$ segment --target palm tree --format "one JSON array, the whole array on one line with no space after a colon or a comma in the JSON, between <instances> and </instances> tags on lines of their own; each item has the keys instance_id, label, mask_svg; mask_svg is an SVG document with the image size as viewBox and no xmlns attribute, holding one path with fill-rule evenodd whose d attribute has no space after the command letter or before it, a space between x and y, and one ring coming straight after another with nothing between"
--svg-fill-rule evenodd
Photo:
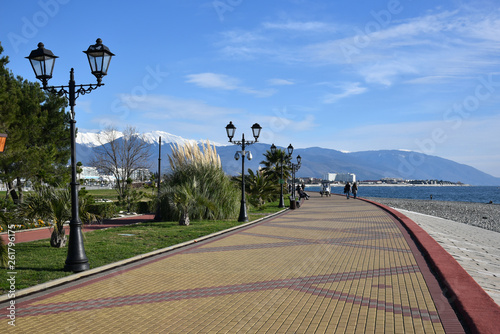
<instances>
[{"instance_id":1,"label":"palm tree","mask_svg":"<svg viewBox=\"0 0 500 334\"><path fill-rule=\"evenodd\" d=\"M264 154L265 160L259 162L265 166L262 169L265 175L269 177L276 186L275 198L279 197L280 188L279 181L281 178L281 168L283 168L283 181L291 177L291 170L289 164L291 160L291 156L288 155L284 149L276 149L276 152L273 154L271 150L267 150Z\"/></svg>"},{"instance_id":2,"label":"palm tree","mask_svg":"<svg viewBox=\"0 0 500 334\"><path fill-rule=\"evenodd\" d=\"M173 194L173 199L179 210L180 217L179 218L179 225L187 226L190 224L189 211L190 207L195 203L195 199L194 190L187 184L182 184L177 186Z\"/></svg>"},{"instance_id":3,"label":"palm tree","mask_svg":"<svg viewBox=\"0 0 500 334\"><path fill-rule=\"evenodd\" d=\"M71 218L71 198L69 189L56 189L52 187L39 185L35 187L34 191L28 195L26 200L21 207L21 211L24 217L34 220L42 219L43 221L52 220L54 224L54 229L52 233L50 242L51 246L60 248L65 247L67 240L63 226L65 222Z\"/></svg>"},{"instance_id":4,"label":"palm tree","mask_svg":"<svg viewBox=\"0 0 500 334\"><path fill-rule=\"evenodd\" d=\"M245 189L249 196L249 202L256 207L259 208L268 201L272 201L276 193L276 184L270 177L265 174L262 170L255 173L250 169L248 169L248 176L246 176ZM241 175L240 178L240 183L241 181Z\"/></svg>"}]
</instances>

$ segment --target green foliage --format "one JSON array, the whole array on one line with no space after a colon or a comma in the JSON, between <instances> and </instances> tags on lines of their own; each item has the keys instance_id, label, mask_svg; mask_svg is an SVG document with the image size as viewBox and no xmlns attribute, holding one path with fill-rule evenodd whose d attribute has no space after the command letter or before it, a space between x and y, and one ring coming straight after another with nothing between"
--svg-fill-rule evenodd
<instances>
[{"instance_id":1,"label":"green foliage","mask_svg":"<svg viewBox=\"0 0 500 334\"><path fill-rule=\"evenodd\" d=\"M238 208L238 190L223 171L221 167L219 158L214 148L208 142L202 151L197 145L176 146L172 148L172 154L169 158L172 172L165 177L160 198L161 218L169 220L177 220L184 224L189 219L224 219L236 216Z\"/></svg>"},{"instance_id":2,"label":"green foliage","mask_svg":"<svg viewBox=\"0 0 500 334\"><path fill-rule=\"evenodd\" d=\"M152 206L153 201L139 201L136 205L137 209L135 211L140 214L155 212Z\"/></svg>"},{"instance_id":3,"label":"green foliage","mask_svg":"<svg viewBox=\"0 0 500 334\"><path fill-rule=\"evenodd\" d=\"M6 67L8 61L8 57L1 57L0 62L0 122L0 131L9 134L5 150L0 156L0 180L8 185L9 193L16 202L22 202L23 196L21 189L23 182L30 181L37 183L42 182L54 185L68 181L69 171L66 166L70 156L70 134L69 129L70 115L64 109L66 105L66 99L53 94L45 94L40 88L39 84L30 82L19 77L15 77ZM13 181L17 181L16 190Z\"/></svg>"},{"instance_id":4,"label":"green foliage","mask_svg":"<svg viewBox=\"0 0 500 334\"><path fill-rule=\"evenodd\" d=\"M71 218L71 197L69 189L56 189L52 187L39 185L35 187L35 190L27 195L26 201L20 206L21 215L28 220L35 221L39 219L53 222L54 229L51 240L51 246L56 247L64 247L66 242L66 238L63 227L64 223Z\"/></svg>"},{"instance_id":5,"label":"green foliage","mask_svg":"<svg viewBox=\"0 0 500 334\"><path fill-rule=\"evenodd\" d=\"M84 186L78 191L79 210L79 214L80 220L84 223L91 223L96 221L103 218L95 214L89 210L91 206L95 203L93 196L88 192Z\"/></svg>"},{"instance_id":6,"label":"green foliage","mask_svg":"<svg viewBox=\"0 0 500 334\"><path fill-rule=\"evenodd\" d=\"M279 198L280 190L281 186L279 182L281 175L281 167L283 170L283 180L286 180L291 177L291 169L289 165L291 158L284 149L277 149L275 155L269 150L264 154L265 160L259 162L264 165L262 170L265 177L272 181L270 182L275 185L275 189L272 196L272 199L275 200ZM288 190L287 187L284 187L285 194Z\"/></svg>"},{"instance_id":7,"label":"green foliage","mask_svg":"<svg viewBox=\"0 0 500 334\"><path fill-rule=\"evenodd\" d=\"M94 203L89 205L88 208L88 212L93 214L100 220L112 218L116 215L117 211L117 206L112 202L105 202L101 203Z\"/></svg>"},{"instance_id":8,"label":"green foliage","mask_svg":"<svg viewBox=\"0 0 500 334\"><path fill-rule=\"evenodd\" d=\"M58 188L47 186L37 185L32 192L28 193L25 200L19 207L18 211L20 216L17 220L21 220L26 224L33 224L40 221L53 223L54 229L52 234L51 245L54 247L64 247L66 239L63 227L64 223L70 219L72 214L71 205L71 194L69 188ZM93 204L93 198L83 187L79 196L79 216L82 222L89 223L97 219L97 215L90 211Z\"/></svg>"},{"instance_id":9,"label":"green foliage","mask_svg":"<svg viewBox=\"0 0 500 334\"><path fill-rule=\"evenodd\" d=\"M16 206L13 201L9 198L0 198L0 210L8 211L12 211L16 209Z\"/></svg>"},{"instance_id":10,"label":"green foliage","mask_svg":"<svg viewBox=\"0 0 500 334\"><path fill-rule=\"evenodd\" d=\"M259 208L267 202L273 201L276 194L276 182L271 177L267 175L262 171L258 171L255 173L250 169L248 169L248 175L245 179L245 190L248 195L248 200L254 207ZM241 175L238 180L241 182Z\"/></svg>"},{"instance_id":11,"label":"green foliage","mask_svg":"<svg viewBox=\"0 0 500 334\"><path fill-rule=\"evenodd\" d=\"M125 207L127 211L127 212L131 212L132 210L136 205L136 203L144 197L144 193L135 189L132 188L132 179L128 177L126 184L122 189L122 194L118 196L118 201L119 205Z\"/></svg>"}]
</instances>

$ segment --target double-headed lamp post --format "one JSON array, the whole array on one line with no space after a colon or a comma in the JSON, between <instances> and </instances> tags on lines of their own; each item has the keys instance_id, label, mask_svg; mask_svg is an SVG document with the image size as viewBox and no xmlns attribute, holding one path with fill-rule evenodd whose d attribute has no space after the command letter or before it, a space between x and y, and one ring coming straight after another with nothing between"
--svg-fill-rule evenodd
<instances>
[{"instance_id":1,"label":"double-headed lamp post","mask_svg":"<svg viewBox=\"0 0 500 334\"><path fill-rule=\"evenodd\" d=\"M76 99L80 96L88 93L103 85L102 79L107 73L111 58L114 54L103 44L99 37L94 45L89 46L88 50L83 52L87 54L92 74L96 76L97 80L97 84L88 84L76 86L74 78L74 69L71 67L69 85L65 86L47 86L48 81L52 76L55 61L57 57L49 50L44 48L44 43L38 43L38 49L32 51L28 57L37 79L41 80L43 85L43 89L47 91L67 98L69 102L71 113L70 127L71 137L71 195L72 217L69 224L70 228L68 251L64 269L66 271L79 272L84 271L90 268L85 252L82 233L81 229L82 223L79 216L78 199L78 186L76 174L75 124L76 124L74 107Z\"/></svg>"},{"instance_id":2,"label":"double-headed lamp post","mask_svg":"<svg viewBox=\"0 0 500 334\"><path fill-rule=\"evenodd\" d=\"M244 167L245 155L249 161L253 158L250 151L245 151L246 146L248 146L257 142L262 128L258 123L253 124L251 128L255 141L246 141L243 133L241 141L233 141L232 139L234 136L236 128L231 121L226 127L226 131L230 142L236 145L241 146L242 150L235 153L235 159L238 160L241 154L242 160L242 175L241 192L242 190L241 198L241 202L240 211L239 215L238 222L248 222L248 217L246 208L245 191L245 169Z\"/></svg>"},{"instance_id":3,"label":"double-headed lamp post","mask_svg":"<svg viewBox=\"0 0 500 334\"><path fill-rule=\"evenodd\" d=\"M280 154L280 193L279 208L285 208L284 202L283 185L284 187L283 170L283 166L284 158L283 154ZM277 153L277 147L273 144L272 143L271 150L271 154L274 155ZM293 146L290 144L288 147L288 151L291 148L292 153L293 151ZM291 156L291 154L290 154L285 157Z\"/></svg>"},{"instance_id":4,"label":"double-headed lamp post","mask_svg":"<svg viewBox=\"0 0 500 334\"><path fill-rule=\"evenodd\" d=\"M297 159L297 164L294 164L291 160L289 164L290 168L292 168L292 199L295 200L295 191L296 193L295 184L295 172L300 169L301 163L301 157L299 154L296 159ZM290 144L287 149L288 150L288 154L291 158L294 149L292 145Z\"/></svg>"}]
</instances>

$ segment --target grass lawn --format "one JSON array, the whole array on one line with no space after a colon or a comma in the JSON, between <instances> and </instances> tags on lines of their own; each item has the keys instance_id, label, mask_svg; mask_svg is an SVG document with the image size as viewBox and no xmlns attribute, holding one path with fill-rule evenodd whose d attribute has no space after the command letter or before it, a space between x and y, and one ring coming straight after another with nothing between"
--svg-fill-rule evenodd
<instances>
[{"instance_id":1,"label":"grass lawn","mask_svg":"<svg viewBox=\"0 0 500 334\"><path fill-rule=\"evenodd\" d=\"M102 230L98 230L84 233L84 242L86 252L91 268L94 268L142 254L191 240L241 224L235 220L227 221L192 221L190 226L179 226L177 222L151 222ZM16 291L31 286L73 274L63 270L67 254L67 248L58 249L50 247L49 239L16 244L15 248L16 256L15 260L16 284ZM250 221L260 218L271 213L279 211L278 202L265 205L261 210L249 210L249 217ZM7 269L0 269L0 294L5 294L8 290ZM284 203L288 206L288 200Z\"/></svg>"},{"instance_id":2,"label":"grass lawn","mask_svg":"<svg viewBox=\"0 0 500 334\"><path fill-rule=\"evenodd\" d=\"M97 189L87 190L89 194L93 196L95 200L96 199L107 199L115 201L117 200L117 191L114 189L102 188L104 189ZM80 186L83 187L85 186Z\"/></svg>"}]
</instances>

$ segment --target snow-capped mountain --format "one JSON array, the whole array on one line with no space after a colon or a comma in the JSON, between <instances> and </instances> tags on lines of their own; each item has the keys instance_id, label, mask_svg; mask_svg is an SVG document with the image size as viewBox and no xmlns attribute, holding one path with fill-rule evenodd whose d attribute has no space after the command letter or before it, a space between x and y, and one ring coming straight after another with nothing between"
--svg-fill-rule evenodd
<instances>
[{"instance_id":1,"label":"snow-capped mountain","mask_svg":"<svg viewBox=\"0 0 500 334\"><path fill-rule=\"evenodd\" d=\"M93 132L78 132L76 136L76 143L79 144L89 147L94 147L102 145L107 143L107 141L105 141L105 136L103 136L103 131L95 133ZM123 133L117 131L116 133L118 138L122 137Z\"/></svg>"},{"instance_id":2,"label":"snow-capped mountain","mask_svg":"<svg viewBox=\"0 0 500 334\"><path fill-rule=\"evenodd\" d=\"M201 142L199 141L189 139L185 139L179 136L175 135L162 131L153 131L146 133L142 134L142 136L143 140L150 144L157 144L159 143L159 139L161 136L162 143L172 143L181 144L190 143L197 144Z\"/></svg>"},{"instance_id":3,"label":"snow-capped mountain","mask_svg":"<svg viewBox=\"0 0 500 334\"><path fill-rule=\"evenodd\" d=\"M302 156L302 166L296 175L300 177L321 177L326 173L334 172L343 173L355 173L360 180L375 180L386 177L409 179L435 179L466 183L476 185L500 185L500 179L487 174L471 167L438 157L416 152L404 150L384 150L357 152L343 152L332 149L312 147L303 149L295 149L294 154ZM152 170L156 170L159 149L158 142L160 136L162 140L161 161L163 161L162 167L162 174L169 171L168 156L172 151L171 144L181 144L185 143L206 144L204 140L199 141L188 139L162 131L154 131L148 133L140 134L143 140L149 144L148 149L151 153L150 165ZM104 144L102 133L81 132L77 136L77 159L85 165L89 164L94 156L94 149ZM229 175L236 175L241 172L242 164L234 159L234 154L239 148L232 145L210 142L216 147L221 159L223 168ZM264 155L270 148L270 144L262 143L256 143L249 148L255 159L245 162L245 167L254 170L258 169ZM124 134L117 132L115 138L120 138ZM419 161L418 165L414 165L413 161ZM102 139L98 140L100 134Z\"/></svg>"},{"instance_id":4,"label":"snow-capped mountain","mask_svg":"<svg viewBox=\"0 0 500 334\"><path fill-rule=\"evenodd\" d=\"M161 136L162 145L168 143L182 144L187 143L199 144L207 142L205 140L200 140L186 139L176 135L163 131L154 131L140 134L139 134L146 143L153 144L159 144L159 139ZM94 147L106 144L107 143L106 136L104 136L104 131L99 132L78 132L76 138L76 143L89 147ZM120 138L123 137L123 133L116 130L116 138ZM217 143L211 141L211 145L221 146L225 145Z\"/></svg>"}]
</instances>

